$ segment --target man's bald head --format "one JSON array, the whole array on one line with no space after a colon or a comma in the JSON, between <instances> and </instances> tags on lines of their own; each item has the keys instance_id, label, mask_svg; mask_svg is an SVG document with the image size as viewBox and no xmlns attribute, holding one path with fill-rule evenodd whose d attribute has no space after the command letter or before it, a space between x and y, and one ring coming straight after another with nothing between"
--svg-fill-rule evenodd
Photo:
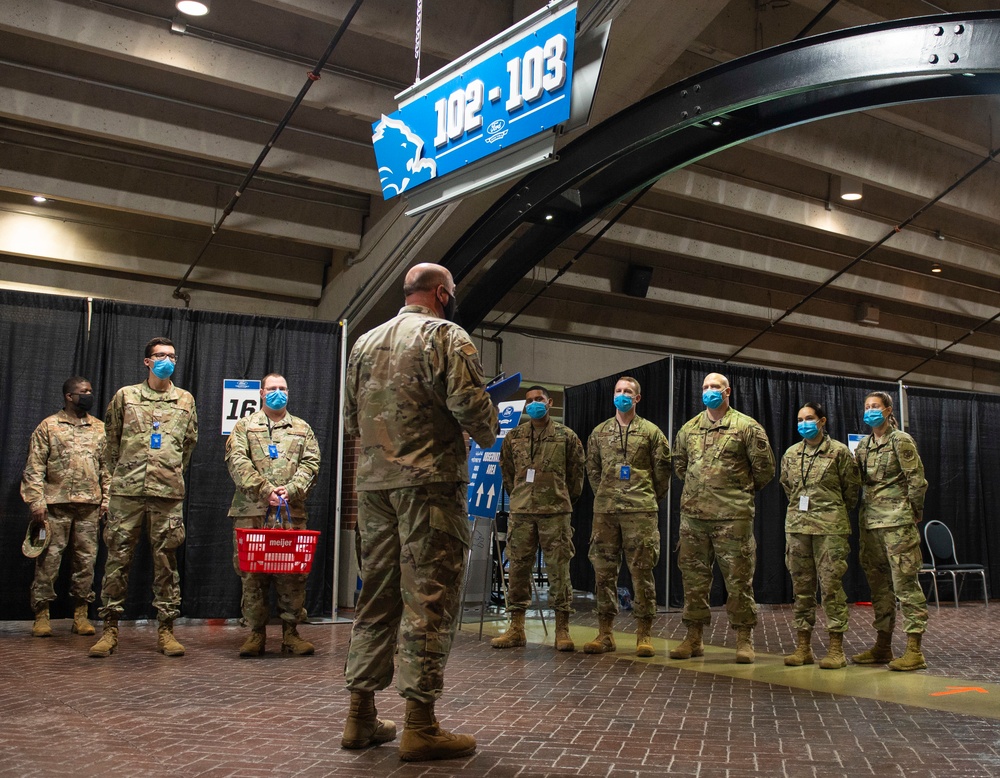
<instances>
[{"instance_id":1,"label":"man's bald head","mask_svg":"<svg viewBox=\"0 0 1000 778\"><path fill-rule=\"evenodd\" d=\"M453 283L451 273L443 266L431 263L420 263L411 268L406 275L403 288L404 297L409 298L417 292L434 292L438 286L444 285L450 292Z\"/></svg>"},{"instance_id":2,"label":"man's bald head","mask_svg":"<svg viewBox=\"0 0 1000 778\"><path fill-rule=\"evenodd\" d=\"M707 375L703 383L703 388L713 388L726 389L730 387L730 384L727 377L719 373L712 373Z\"/></svg>"}]
</instances>

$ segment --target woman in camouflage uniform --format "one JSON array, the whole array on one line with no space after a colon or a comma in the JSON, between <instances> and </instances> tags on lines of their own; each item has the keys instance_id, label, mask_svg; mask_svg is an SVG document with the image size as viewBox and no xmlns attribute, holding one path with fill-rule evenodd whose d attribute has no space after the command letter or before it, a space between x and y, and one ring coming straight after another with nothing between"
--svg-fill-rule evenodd
<instances>
[{"instance_id":1,"label":"woman in camouflage uniform","mask_svg":"<svg viewBox=\"0 0 1000 778\"><path fill-rule=\"evenodd\" d=\"M848 625L847 601L842 580L848 566L850 525L849 513L857 505L860 488L858 468L847 446L826 436L827 415L820 403L808 402L798 411L798 430L804 439L789 448L782 457L780 482L789 500L786 516L786 564L792 579L794 598L794 621L798 638L797 649L783 659L786 666L800 666L814 663L810 640L816 619L816 601L817 581L821 587L829 639L829 653L819 662L822 669L837 669L845 667L847 663L843 650L843 637Z\"/></svg>"},{"instance_id":2,"label":"woman in camouflage uniform","mask_svg":"<svg viewBox=\"0 0 1000 778\"><path fill-rule=\"evenodd\" d=\"M872 434L862 439L855 453L864 486L860 515L860 560L870 585L877 640L872 648L851 658L858 664L888 664L890 669L902 671L924 669L927 665L921 649L921 642L928 616L926 599L918 579L922 563L919 534L916 525L922 518L924 498L927 487L923 467L913 437L897 429L890 396L884 392L872 392L865 399L865 423L872 427ZM902 657L893 660L891 642L895 622L897 597L900 603L908 645Z\"/></svg>"}]
</instances>

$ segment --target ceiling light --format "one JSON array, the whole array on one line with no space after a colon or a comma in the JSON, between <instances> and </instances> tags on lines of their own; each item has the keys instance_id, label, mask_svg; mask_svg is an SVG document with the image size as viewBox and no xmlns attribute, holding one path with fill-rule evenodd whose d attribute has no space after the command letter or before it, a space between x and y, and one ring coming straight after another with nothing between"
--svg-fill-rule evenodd
<instances>
[{"instance_id":1,"label":"ceiling light","mask_svg":"<svg viewBox=\"0 0 1000 778\"><path fill-rule=\"evenodd\" d=\"M544 217L546 221L552 221L554 217L553 214L549 213L544 215L546 216Z\"/></svg>"},{"instance_id":2,"label":"ceiling light","mask_svg":"<svg viewBox=\"0 0 1000 778\"><path fill-rule=\"evenodd\" d=\"M856 201L863 199L863 192L862 183L860 180L847 177L839 177L839 198L846 201Z\"/></svg>"},{"instance_id":3,"label":"ceiling light","mask_svg":"<svg viewBox=\"0 0 1000 778\"><path fill-rule=\"evenodd\" d=\"M936 263L932 265L931 270L932 273L939 274L943 272L943 271L942 267L938 264Z\"/></svg>"},{"instance_id":4,"label":"ceiling light","mask_svg":"<svg viewBox=\"0 0 1000 778\"><path fill-rule=\"evenodd\" d=\"M718 127L722 125L722 121L719 119L714 119L709 123L714 127Z\"/></svg>"},{"instance_id":5,"label":"ceiling light","mask_svg":"<svg viewBox=\"0 0 1000 778\"><path fill-rule=\"evenodd\" d=\"M946 240L946 239L941 230L939 229L937 230L936 231L935 236L937 240L942 241Z\"/></svg>"},{"instance_id":6,"label":"ceiling light","mask_svg":"<svg viewBox=\"0 0 1000 778\"><path fill-rule=\"evenodd\" d=\"M197 1L199 0L177 0L176 5L177 10L182 13L191 16L201 16L205 15L209 12L209 8L207 0Z\"/></svg>"},{"instance_id":7,"label":"ceiling light","mask_svg":"<svg viewBox=\"0 0 1000 778\"><path fill-rule=\"evenodd\" d=\"M43 196L39 195L37 195L33 197L33 199L36 203L42 203L47 202L47 198Z\"/></svg>"}]
</instances>

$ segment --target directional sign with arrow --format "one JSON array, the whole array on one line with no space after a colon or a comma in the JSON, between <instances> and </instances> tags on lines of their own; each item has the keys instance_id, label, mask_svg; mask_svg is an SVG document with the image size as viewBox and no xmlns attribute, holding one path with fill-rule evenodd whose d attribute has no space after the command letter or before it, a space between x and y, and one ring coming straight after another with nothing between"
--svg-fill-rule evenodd
<instances>
[{"instance_id":1,"label":"directional sign with arrow","mask_svg":"<svg viewBox=\"0 0 1000 778\"><path fill-rule=\"evenodd\" d=\"M502 480L499 462L500 450L502 442L508 431L515 428L519 422L524 403L523 401L503 402L498 405L500 428L498 437L494 445L488 449L483 449L473 442L469 457L469 467L470 483L468 493L468 512L471 517L493 518L498 510L502 491Z\"/></svg>"}]
</instances>

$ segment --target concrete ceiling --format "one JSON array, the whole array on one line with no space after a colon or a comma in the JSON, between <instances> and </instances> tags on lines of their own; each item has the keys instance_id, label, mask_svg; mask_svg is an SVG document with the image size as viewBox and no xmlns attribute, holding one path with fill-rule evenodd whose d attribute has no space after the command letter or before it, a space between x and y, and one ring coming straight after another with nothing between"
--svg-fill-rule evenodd
<instances>
[{"instance_id":1,"label":"concrete ceiling","mask_svg":"<svg viewBox=\"0 0 1000 778\"><path fill-rule=\"evenodd\" d=\"M372 121L395 108L394 95L414 82L414 1L366 0L256 178L183 286L187 303L172 296L226 205L352 5L348 0L211 0L211 14L197 19L178 18L172 0L6 0L0 22L0 286L210 309L332 319L347 316L359 329L391 314L399 304L400 273L416 258L441 258L504 191L500 188L412 219L398 201L382 202L370 140ZM991 162L866 258L816 294L818 287L1000 146L1000 98L991 95L873 110L807 124L743 143L662 178L553 284L530 300L617 212L611 209L564 243L515 286L486 318L480 334L555 340L569 350L592 347L740 361L957 388L1000 392L1000 324L986 323L1000 311L1000 163ZM581 0L581 17L613 16L612 37L591 124L608 118L647 95L718 63L791 40L828 4L826 0ZM421 71L425 76L543 5L538 0L424 0ZM993 3L959 0L840 0L814 28L813 33L936 13L987 10ZM834 175L863 180L865 199L849 205L830 198ZM650 289L642 299L623 294L629 265L653 267ZM589 375L577 367L532 378L571 384ZM461 284L468 289L505 248L503 244ZM858 321L861 307L878 316L877 327ZM592 363L593 378L611 371Z\"/></svg>"}]
</instances>

